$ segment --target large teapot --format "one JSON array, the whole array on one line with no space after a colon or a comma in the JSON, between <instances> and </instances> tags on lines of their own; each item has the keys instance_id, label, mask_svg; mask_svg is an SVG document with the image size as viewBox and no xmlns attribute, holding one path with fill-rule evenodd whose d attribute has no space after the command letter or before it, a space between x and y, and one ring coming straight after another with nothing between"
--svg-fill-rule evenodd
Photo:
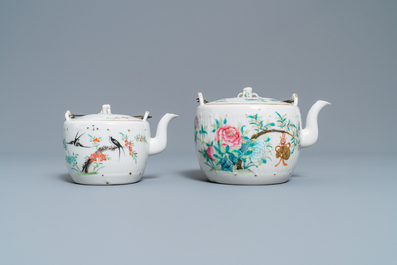
<instances>
[{"instance_id":1,"label":"large teapot","mask_svg":"<svg viewBox=\"0 0 397 265\"><path fill-rule=\"evenodd\" d=\"M246 184L250 185L261 184L274 184L288 181L296 165L300 152L301 147L307 147L312 145L317 141L318 135L317 119L319 111L330 103L320 100L313 105L308 114L305 129L301 130L301 115L298 106L298 96L294 93L291 100L279 101L269 98L263 98L252 92L252 88L247 87L235 98L229 98L208 102L204 100L202 94L199 92L199 105L197 109L195 120L195 143L197 155L201 169L208 179L213 182L232 184Z\"/></svg>"},{"instance_id":2,"label":"large teapot","mask_svg":"<svg viewBox=\"0 0 397 265\"><path fill-rule=\"evenodd\" d=\"M155 138L151 138L149 123L146 121L149 117L149 112L147 111L144 116L133 116L113 114L112 115L110 105L102 105L102 111L98 114L86 115L73 115L68 110L65 114L64 133L63 144L68 170L74 181L78 183L85 184L101 185L134 183L140 180L144 172L148 156L157 154L161 152L165 149L167 142L167 128L170 121L178 116L174 114L166 114L159 122Z\"/></svg>"}]
</instances>

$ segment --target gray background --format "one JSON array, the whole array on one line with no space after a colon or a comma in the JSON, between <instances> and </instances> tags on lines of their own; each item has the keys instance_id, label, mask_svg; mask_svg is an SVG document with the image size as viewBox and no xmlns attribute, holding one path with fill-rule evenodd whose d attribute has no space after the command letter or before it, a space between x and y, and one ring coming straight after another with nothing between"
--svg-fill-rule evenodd
<instances>
[{"instance_id":1,"label":"gray background","mask_svg":"<svg viewBox=\"0 0 397 265\"><path fill-rule=\"evenodd\" d=\"M397 98L397 1L45 1L0 1L0 166L0 264L175 264L395 264L397 258L393 248L397 244L396 187L395 102ZM288 100L293 92L298 94L300 108L304 118L311 105L320 98L333 104L320 112L320 138L316 145L302 151L299 163L290 181L284 184L258 187L218 185L207 182L198 167L194 153L193 128L197 92L202 92L207 100L236 96L246 86L250 86L261 96ZM97 113L105 102L111 104L113 113L136 115L150 109L152 134L163 114L170 112L181 115L170 124L167 150L163 153L150 158L144 178L138 184L107 187L74 185L66 171L61 141L65 110L78 114Z\"/></svg>"},{"instance_id":2,"label":"gray background","mask_svg":"<svg viewBox=\"0 0 397 265\"><path fill-rule=\"evenodd\" d=\"M207 101L236 96L246 86L251 86L261 96L288 100L294 92L298 94L301 111L304 117L312 104L319 98L333 103L320 113L320 142L305 153L395 153L397 142L385 133L397 130L394 117L397 94L397 1L114 1L1 1L0 8L0 104L2 116L0 144L2 153L51 153L62 152L61 138L64 113L68 109L77 114L98 113L103 103L110 103L114 113L137 115L149 110L154 117L151 123L153 133L159 119L166 112L178 113L181 117L171 123L168 152L193 152L193 119L196 107L197 92L202 91ZM378 133L386 138L382 141L375 140Z\"/></svg>"}]
</instances>

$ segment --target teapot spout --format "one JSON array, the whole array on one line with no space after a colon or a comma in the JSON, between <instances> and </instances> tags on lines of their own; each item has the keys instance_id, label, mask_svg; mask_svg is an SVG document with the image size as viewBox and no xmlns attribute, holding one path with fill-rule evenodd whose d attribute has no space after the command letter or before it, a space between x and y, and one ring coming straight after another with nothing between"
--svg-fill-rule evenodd
<instances>
[{"instance_id":1,"label":"teapot spout","mask_svg":"<svg viewBox=\"0 0 397 265\"><path fill-rule=\"evenodd\" d=\"M318 125L317 118L318 120L318 115L321 109L328 105L330 105L330 103L322 100L318 100L311 108L308 113L306 120L306 128L302 130L301 135L301 147L308 147L316 143L316 142L318 138Z\"/></svg>"},{"instance_id":2,"label":"teapot spout","mask_svg":"<svg viewBox=\"0 0 397 265\"><path fill-rule=\"evenodd\" d=\"M166 148L167 142L167 129L168 125L174 118L178 117L178 115L167 113L162 118L159 123L157 127L156 135L155 137L150 139L149 154L150 155L155 155L161 153Z\"/></svg>"}]
</instances>

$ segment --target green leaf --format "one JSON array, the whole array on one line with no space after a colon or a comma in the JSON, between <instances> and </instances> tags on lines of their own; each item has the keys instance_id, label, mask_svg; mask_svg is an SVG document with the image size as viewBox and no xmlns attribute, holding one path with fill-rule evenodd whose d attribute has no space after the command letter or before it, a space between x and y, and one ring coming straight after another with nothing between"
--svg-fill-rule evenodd
<instances>
[{"instance_id":1,"label":"green leaf","mask_svg":"<svg viewBox=\"0 0 397 265\"><path fill-rule=\"evenodd\" d=\"M217 125L217 128L221 127L220 126L220 124L218 120L215 120Z\"/></svg>"},{"instance_id":2,"label":"green leaf","mask_svg":"<svg viewBox=\"0 0 397 265\"><path fill-rule=\"evenodd\" d=\"M244 134L244 129L245 125L243 125L240 130L242 134L243 132Z\"/></svg>"},{"instance_id":3,"label":"green leaf","mask_svg":"<svg viewBox=\"0 0 397 265\"><path fill-rule=\"evenodd\" d=\"M223 124L226 124L227 123L227 119L225 118L223 122Z\"/></svg>"},{"instance_id":4,"label":"green leaf","mask_svg":"<svg viewBox=\"0 0 397 265\"><path fill-rule=\"evenodd\" d=\"M216 129L213 129L212 131L213 133L216 132Z\"/></svg>"}]
</instances>

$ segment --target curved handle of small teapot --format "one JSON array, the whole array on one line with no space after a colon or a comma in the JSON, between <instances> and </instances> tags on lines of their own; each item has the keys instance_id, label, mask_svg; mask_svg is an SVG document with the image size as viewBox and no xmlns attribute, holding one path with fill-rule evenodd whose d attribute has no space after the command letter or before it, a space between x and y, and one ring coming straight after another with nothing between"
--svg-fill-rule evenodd
<instances>
[{"instance_id":1,"label":"curved handle of small teapot","mask_svg":"<svg viewBox=\"0 0 397 265\"><path fill-rule=\"evenodd\" d=\"M142 120L144 121L148 121L147 120L149 116L149 111L146 111Z\"/></svg>"}]
</instances>

